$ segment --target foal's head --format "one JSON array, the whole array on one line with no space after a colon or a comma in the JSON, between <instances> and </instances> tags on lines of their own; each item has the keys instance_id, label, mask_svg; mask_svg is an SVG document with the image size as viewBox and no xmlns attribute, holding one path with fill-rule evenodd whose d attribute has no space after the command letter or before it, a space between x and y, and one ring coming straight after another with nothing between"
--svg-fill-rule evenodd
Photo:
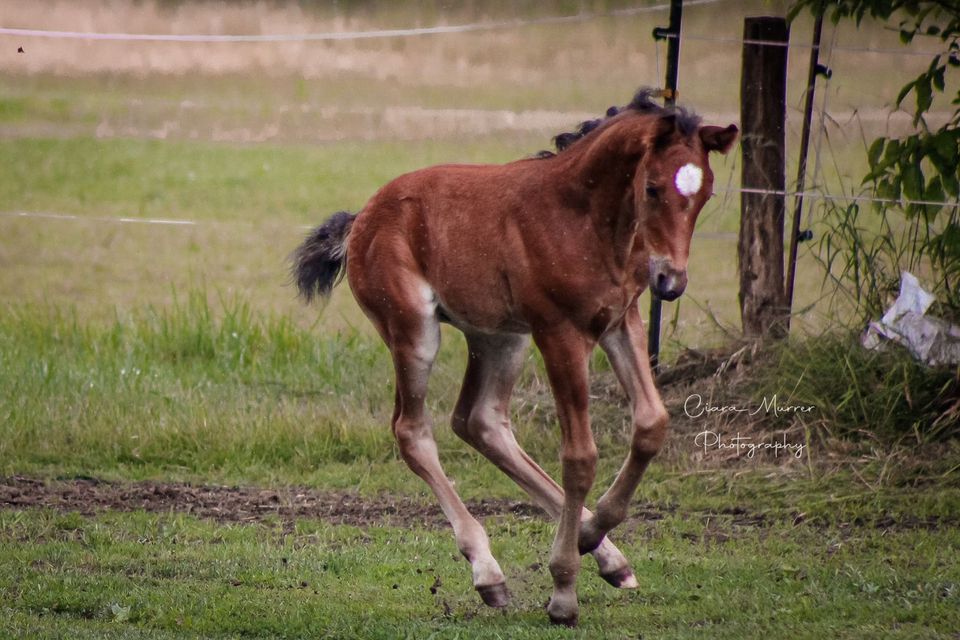
<instances>
[{"instance_id":1,"label":"foal's head","mask_svg":"<svg viewBox=\"0 0 960 640\"><path fill-rule=\"evenodd\" d=\"M666 300L674 300L682 294L687 284L687 266L690 244L696 220L705 203L713 194L713 174L709 166L708 155L711 151L725 153L732 147L738 132L737 127L701 126L698 119L684 112L666 112L654 115L644 123L648 129L642 137L644 147L633 178L633 195L638 224L637 231L649 253L649 285L653 293Z\"/></svg>"},{"instance_id":2,"label":"foal's head","mask_svg":"<svg viewBox=\"0 0 960 640\"><path fill-rule=\"evenodd\" d=\"M578 129L554 138L559 153L590 136L603 149L619 149L621 155L637 162L632 181L632 200L637 222L636 233L642 239L649 256L649 286L654 293L666 300L674 300L682 294L687 282L686 270L691 238L698 214L712 194L713 175L707 158L710 151L728 152L735 142L738 132L737 127L702 126L699 117L681 108L664 108L653 101L654 91L641 88L630 104L623 108L611 107L604 117L583 122ZM590 144L586 140L580 147Z\"/></svg>"}]
</instances>

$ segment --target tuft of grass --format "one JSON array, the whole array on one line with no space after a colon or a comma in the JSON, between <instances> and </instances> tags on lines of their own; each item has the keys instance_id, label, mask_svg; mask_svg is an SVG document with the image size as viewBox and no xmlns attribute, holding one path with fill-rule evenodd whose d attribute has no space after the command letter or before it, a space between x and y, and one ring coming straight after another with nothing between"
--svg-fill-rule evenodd
<instances>
[{"instance_id":1,"label":"tuft of grass","mask_svg":"<svg viewBox=\"0 0 960 640\"><path fill-rule=\"evenodd\" d=\"M351 332L316 336L287 319L256 314L247 303L233 299L212 303L205 294L195 293L167 308L153 308L107 324L84 322L75 315L53 309L17 308L0 317L0 434L0 453L6 473L18 468L49 464L72 468L133 467L187 469L196 472L217 468L273 467L306 470L326 461L382 461L392 455L392 440L386 425L392 401L387 353L380 344Z\"/></svg>"},{"instance_id":2,"label":"tuft of grass","mask_svg":"<svg viewBox=\"0 0 960 640\"><path fill-rule=\"evenodd\" d=\"M860 344L858 334L835 332L801 340L792 340L772 347L766 358L761 358L751 370L753 392L757 396L770 397L776 393L781 404L814 406L813 419L797 412L796 418L803 421L821 438L861 440L886 446L901 445L916 446L945 441L960 435L960 368L940 367L931 368L919 362L907 350L895 345L878 351L867 350Z\"/></svg>"},{"instance_id":3,"label":"tuft of grass","mask_svg":"<svg viewBox=\"0 0 960 640\"><path fill-rule=\"evenodd\" d=\"M956 284L960 275L960 262L956 260L957 231L960 227L960 210L948 208L940 219L934 219L933 215L904 212L900 207L878 203L870 208L863 208L857 203L841 206L832 202L821 203L824 233L821 238L819 259L822 264L826 289L833 294L832 306L836 309L843 305L854 311L846 315L858 323L879 318L899 293L902 270L916 274L937 299L930 312L952 320L960 318L960 290Z\"/></svg>"}]
</instances>

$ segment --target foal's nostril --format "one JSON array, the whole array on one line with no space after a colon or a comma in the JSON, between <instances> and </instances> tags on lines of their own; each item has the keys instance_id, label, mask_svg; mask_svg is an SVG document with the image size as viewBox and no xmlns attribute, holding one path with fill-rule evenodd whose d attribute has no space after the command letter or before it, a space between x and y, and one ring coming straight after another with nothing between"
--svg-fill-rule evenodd
<instances>
[{"instance_id":1,"label":"foal's nostril","mask_svg":"<svg viewBox=\"0 0 960 640\"><path fill-rule=\"evenodd\" d=\"M657 296L665 300L670 301L677 299L684 291L686 284L686 276L684 272L671 269L667 269L656 274L651 282L651 289Z\"/></svg>"},{"instance_id":2,"label":"foal's nostril","mask_svg":"<svg viewBox=\"0 0 960 640\"><path fill-rule=\"evenodd\" d=\"M658 294L659 297L664 300L669 302L675 300L681 296L682 291L674 289L662 289Z\"/></svg>"}]
</instances>

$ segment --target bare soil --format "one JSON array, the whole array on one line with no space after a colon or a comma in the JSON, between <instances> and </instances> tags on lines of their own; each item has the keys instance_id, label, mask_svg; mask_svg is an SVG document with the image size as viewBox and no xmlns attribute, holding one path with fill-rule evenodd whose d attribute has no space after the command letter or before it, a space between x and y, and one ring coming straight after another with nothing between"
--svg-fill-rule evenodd
<instances>
[{"instance_id":1,"label":"bare soil","mask_svg":"<svg viewBox=\"0 0 960 640\"><path fill-rule=\"evenodd\" d=\"M447 522L439 506L409 496L385 495L363 497L351 492L323 491L299 487L273 489L155 482L117 483L88 478L48 482L20 476L0 479L0 509L44 508L92 515L104 511L144 511L154 513L178 512L225 522L256 522L272 519L314 518L333 524L343 524L361 527L380 525L441 527ZM538 507L524 502L500 499L475 501L467 505L477 517L511 514L523 517L546 517Z\"/></svg>"},{"instance_id":2,"label":"bare soil","mask_svg":"<svg viewBox=\"0 0 960 640\"><path fill-rule=\"evenodd\" d=\"M362 496L352 492L328 491L299 487L277 489L156 482L111 482L88 478L48 481L20 476L0 478L0 510L42 508L91 516L104 511L167 513L185 513L226 523L253 523L279 519L287 525L300 518L316 519L335 525L445 528L449 526L439 506L428 500L393 494ZM674 514L704 520L708 526L707 536L724 542L735 531L753 527L766 527L783 519L734 505L718 511L705 510L682 512L673 505L637 504L630 515L629 529L643 522L654 522ZM831 523L843 530L864 527L888 530L929 529L960 526L960 520L950 517L896 518L879 513L875 519L857 519L852 522ZM507 515L523 518L547 519L546 514L537 506L527 502L507 499L485 499L466 503L472 514L481 519ZM826 522L805 519L804 514L785 514L786 521L796 526L804 525L825 526ZM713 531L719 524L727 533Z\"/></svg>"}]
</instances>

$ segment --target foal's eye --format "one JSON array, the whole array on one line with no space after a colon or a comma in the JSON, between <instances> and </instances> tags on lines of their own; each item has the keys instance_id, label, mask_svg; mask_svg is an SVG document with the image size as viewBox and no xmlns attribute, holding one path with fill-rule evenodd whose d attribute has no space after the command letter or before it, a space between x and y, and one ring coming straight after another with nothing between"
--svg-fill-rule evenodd
<instances>
[{"instance_id":1,"label":"foal's eye","mask_svg":"<svg viewBox=\"0 0 960 640\"><path fill-rule=\"evenodd\" d=\"M659 190L656 186L650 185L646 185L646 194L648 198L653 199L657 199L659 196Z\"/></svg>"}]
</instances>

